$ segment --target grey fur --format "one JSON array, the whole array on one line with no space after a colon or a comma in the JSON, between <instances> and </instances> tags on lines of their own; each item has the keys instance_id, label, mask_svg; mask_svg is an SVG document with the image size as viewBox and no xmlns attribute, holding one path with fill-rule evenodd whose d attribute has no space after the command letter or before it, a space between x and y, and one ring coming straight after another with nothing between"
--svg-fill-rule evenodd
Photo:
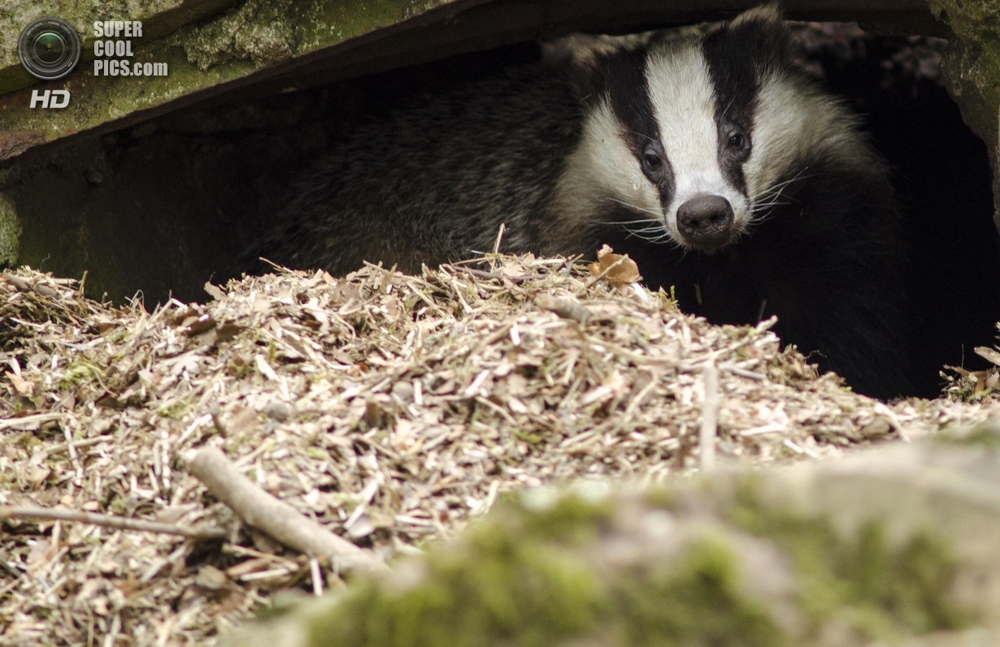
<instances>
[{"instance_id":1,"label":"grey fur","mask_svg":"<svg viewBox=\"0 0 1000 647\"><path fill-rule=\"evenodd\" d=\"M581 250L562 233L551 232L546 221L557 179L563 171L565 154L579 138L582 109L569 78L557 69L538 65L513 70L501 77L458 87L441 95L421 95L378 120L358 125L298 181L295 198L285 209L280 227L253 252L295 268L324 268L337 275L359 268L365 260L415 273L423 263L430 265L457 260L492 249L501 222L506 224L503 249L510 252L573 253Z\"/></svg>"}]
</instances>

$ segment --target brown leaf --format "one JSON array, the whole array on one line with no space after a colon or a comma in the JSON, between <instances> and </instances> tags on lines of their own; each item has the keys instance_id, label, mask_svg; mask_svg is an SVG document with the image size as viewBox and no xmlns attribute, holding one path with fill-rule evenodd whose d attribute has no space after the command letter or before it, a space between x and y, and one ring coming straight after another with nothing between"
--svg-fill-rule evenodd
<instances>
[{"instance_id":1,"label":"brown leaf","mask_svg":"<svg viewBox=\"0 0 1000 647\"><path fill-rule=\"evenodd\" d=\"M597 252L598 261L590 264L588 268L592 275L603 278L613 285L627 285L638 281L642 278L635 262L626 255L614 254L611 246L605 245Z\"/></svg>"},{"instance_id":2,"label":"brown leaf","mask_svg":"<svg viewBox=\"0 0 1000 647\"><path fill-rule=\"evenodd\" d=\"M22 395L30 397L34 394L34 384L26 380L16 373L6 372L6 375L17 391Z\"/></svg>"}]
</instances>

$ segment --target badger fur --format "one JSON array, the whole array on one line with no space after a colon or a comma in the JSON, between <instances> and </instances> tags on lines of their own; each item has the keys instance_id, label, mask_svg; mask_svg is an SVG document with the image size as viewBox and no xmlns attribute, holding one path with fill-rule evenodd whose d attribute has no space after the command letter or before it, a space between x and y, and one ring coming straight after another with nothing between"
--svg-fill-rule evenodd
<instances>
[{"instance_id":1,"label":"badger fur","mask_svg":"<svg viewBox=\"0 0 1000 647\"><path fill-rule=\"evenodd\" d=\"M902 285L905 265L899 222L885 165L857 131L857 119L798 72L792 61L791 35L773 4L748 11L704 36L663 42L635 49L595 50L576 60L572 71L532 64L415 99L354 127L300 178L279 227L250 252L296 268L321 268L342 275L370 261L416 273L422 265L458 260L492 248L501 222L506 225L503 251L591 256L604 242L636 259L649 287L673 288L682 308L718 323L753 323L776 314L778 335L845 379L857 391L885 399L907 392Z\"/></svg>"}]
</instances>

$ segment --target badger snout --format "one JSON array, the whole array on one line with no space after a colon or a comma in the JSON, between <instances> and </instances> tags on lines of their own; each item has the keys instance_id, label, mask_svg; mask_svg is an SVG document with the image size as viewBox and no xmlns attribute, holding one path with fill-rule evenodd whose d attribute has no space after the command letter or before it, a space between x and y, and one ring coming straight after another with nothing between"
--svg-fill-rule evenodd
<instances>
[{"instance_id":1,"label":"badger snout","mask_svg":"<svg viewBox=\"0 0 1000 647\"><path fill-rule=\"evenodd\" d=\"M724 246L733 238L734 213L730 202L722 196L702 194L694 197L681 204L677 210L677 226L680 233L688 244L695 248L705 251L714 251Z\"/></svg>"}]
</instances>

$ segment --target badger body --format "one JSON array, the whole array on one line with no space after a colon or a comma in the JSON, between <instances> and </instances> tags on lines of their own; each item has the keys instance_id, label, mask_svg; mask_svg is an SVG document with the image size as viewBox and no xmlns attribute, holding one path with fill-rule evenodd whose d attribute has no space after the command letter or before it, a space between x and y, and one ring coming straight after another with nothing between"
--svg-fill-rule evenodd
<instances>
[{"instance_id":1,"label":"badger body","mask_svg":"<svg viewBox=\"0 0 1000 647\"><path fill-rule=\"evenodd\" d=\"M576 60L569 72L553 66L529 65L412 100L354 127L299 179L279 226L250 252L296 268L323 268L341 276L369 260L415 273L422 266L458 260L492 249L500 225L504 223L503 251L590 256L605 242L636 259L648 287L673 288L682 308L718 323L752 324L776 314L781 339L813 354L822 368L837 371L857 391L885 399L902 394L908 389L904 334L905 258L899 221L885 165L856 130L856 118L803 77L791 63L790 34L773 5L749 11L700 38L664 42L637 49L594 50Z\"/></svg>"}]
</instances>

